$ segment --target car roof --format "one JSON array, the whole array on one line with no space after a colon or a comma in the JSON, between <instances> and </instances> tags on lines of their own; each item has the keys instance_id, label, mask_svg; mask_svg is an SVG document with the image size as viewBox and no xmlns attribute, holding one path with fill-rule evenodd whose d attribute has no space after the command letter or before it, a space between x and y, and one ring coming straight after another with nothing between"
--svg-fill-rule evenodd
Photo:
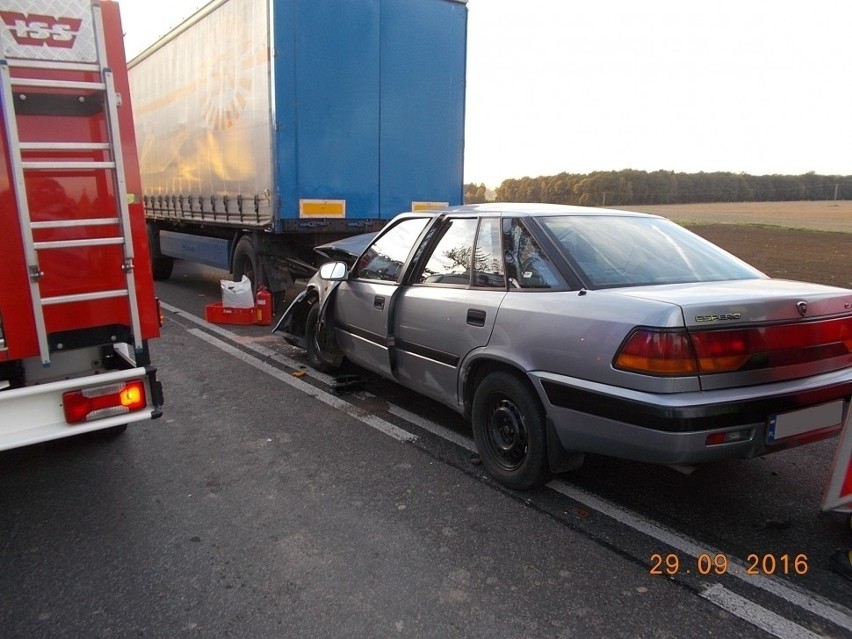
<instances>
[{"instance_id":1,"label":"car roof","mask_svg":"<svg viewBox=\"0 0 852 639\"><path fill-rule=\"evenodd\" d=\"M463 214L508 217L532 217L569 215L582 216L605 216L659 218L660 216L614 209L541 203L492 202L400 213L396 218L434 216L445 214ZM315 250L325 257L332 251L341 251L353 257L358 257L377 234L373 232L343 238L317 246Z\"/></svg>"},{"instance_id":2,"label":"car roof","mask_svg":"<svg viewBox=\"0 0 852 639\"><path fill-rule=\"evenodd\" d=\"M518 217L550 216L559 215L575 215L637 217L660 217L655 215L614 209L542 203L491 202L491 203L474 204L437 209L429 212L433 213L472 214L485 214ZM425 213L428 211L419 211L416 213Z\"/></svg>"}]
</instances>

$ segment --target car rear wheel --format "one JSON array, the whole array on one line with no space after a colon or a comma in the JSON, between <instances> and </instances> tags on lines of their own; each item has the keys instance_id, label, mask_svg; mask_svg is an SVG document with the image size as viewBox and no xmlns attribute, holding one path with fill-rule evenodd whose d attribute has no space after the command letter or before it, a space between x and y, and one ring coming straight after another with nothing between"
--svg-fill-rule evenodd
<instances>
[{"instance_id":1,"label":"car rear wheel","mask_svg":"<svg viewBox=\"0 0 852 639\"><path fill-rule=\"evenodd\" d=\"M472 409L472 421L474 438L483 466L499 482L512 490L528 490L543 485L550 477L546 445L545 412L529 383L515 374L504 371L497 371L487 375L476 389Z\"/></svg>"}]
</instances>

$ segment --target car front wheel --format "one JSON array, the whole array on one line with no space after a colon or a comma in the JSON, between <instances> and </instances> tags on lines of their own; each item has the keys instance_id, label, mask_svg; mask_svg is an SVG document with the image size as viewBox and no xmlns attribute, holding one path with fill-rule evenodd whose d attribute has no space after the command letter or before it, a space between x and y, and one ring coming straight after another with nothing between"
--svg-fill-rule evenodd
<instances>
[{"instance_id":1,"label":"car front wheel","mask_svg":"<svg viewBox=\"0 0 852 639\"><path fill-rule=\"evenodd\" d=\"M499 482L512 490L529 490L545 484L550 478L546 444L545 412L529 383L518 375L505 371L497 371L487 375L476 389L472 409L472 421L474 438L483 466Z\"/></svg>"},{"instance_id":2,"label":"car front wheel","mask_svg":"<svg viewBox=\"0 0 852 639\"><path fill-rule=\"evenodd\" d=\"M308 360L312 367L321 372L330 373L339 368L333 362L326 359L323 355L323 350L337 352L336 342L333 333L326 323L320 321L320 302L315 302L308 312L305 325L305 346Z\"/></svg>"}]
</instances>

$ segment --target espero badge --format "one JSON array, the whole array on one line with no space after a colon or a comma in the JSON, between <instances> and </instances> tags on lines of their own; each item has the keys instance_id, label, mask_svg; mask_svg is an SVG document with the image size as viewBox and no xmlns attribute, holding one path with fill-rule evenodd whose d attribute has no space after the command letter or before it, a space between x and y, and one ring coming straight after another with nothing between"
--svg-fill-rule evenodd
<instances>
[{"instance_id":1,"label":"espero badge","mask_svg":"<svg viewBox=\"0 0 852 639\"><path fill-rule=\"evenodd\" d=\"M694 320L699 323L722 321L740 320L742 316L741 313L735 313L726 313L702 315L697 315Z\"/></svg>"}]
</instances>

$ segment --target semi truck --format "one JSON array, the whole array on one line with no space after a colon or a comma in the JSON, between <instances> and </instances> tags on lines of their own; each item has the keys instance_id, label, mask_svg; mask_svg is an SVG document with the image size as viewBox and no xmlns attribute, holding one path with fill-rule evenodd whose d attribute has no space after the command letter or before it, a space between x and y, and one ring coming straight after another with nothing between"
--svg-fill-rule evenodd
<instances>
[{"instance_id":1,"label":"semi truck","mask_svg":"<svg viewBox=\"0 0 852 639\"><path fill-rule=\"evenodd\" d=\"M119 5L109 0L6 0L0 8L0 93L2 100L0 135L0 258L3 262L0 290L0 451L94 431L123 432L129 424L160 417L163 400L161 387L150 359L149 340L159 336L160 320L150 265Z\"/></svg>"},{"instance_id":2,"label":"semi truck","mask_svg":"<svg viewBox=\"0 0 852 639\"><path fill-rule=\"evenodd\" d=\"M462 203L467 0L213 0L128 63L129 68L154 279L168 279L176 258L216 266L280 294L315 271L313 246L350 235L377 230L398 212Z\"/></svg>"}]
</instances>

